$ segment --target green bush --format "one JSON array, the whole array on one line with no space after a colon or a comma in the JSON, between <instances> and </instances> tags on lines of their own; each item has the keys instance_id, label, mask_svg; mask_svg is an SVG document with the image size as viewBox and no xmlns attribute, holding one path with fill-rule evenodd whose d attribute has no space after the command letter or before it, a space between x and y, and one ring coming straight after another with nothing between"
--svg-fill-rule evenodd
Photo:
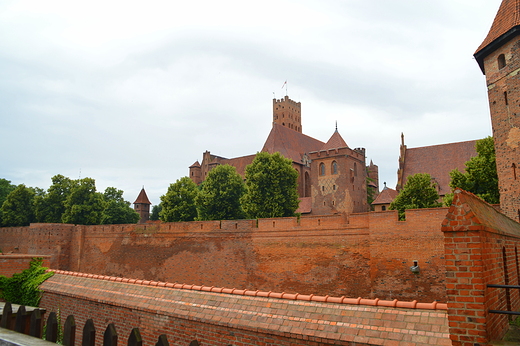
<instances>
[{"instance_id":1,"label":"green bush","mask_svg":"<svg viewBox=\"0 0 520 346\"><path fill-rule=\"evenodd\" d=\"M42 266L43 261L42 258L34 258L30 264L30 268L25 270L20 273L15 273L12 277L8 278L4 276L0 276L0 298L12 303L22 305L36 307L38 306L41 298L41 291L38 286L53 275L53 272L46 272L47 268Z\"/></svg>"}]
</instances>

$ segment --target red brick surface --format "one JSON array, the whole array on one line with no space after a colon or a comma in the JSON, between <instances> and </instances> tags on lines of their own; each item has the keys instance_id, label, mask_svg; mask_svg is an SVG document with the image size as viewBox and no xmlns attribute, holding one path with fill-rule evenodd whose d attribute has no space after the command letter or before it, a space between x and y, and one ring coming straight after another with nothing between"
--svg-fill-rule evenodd
<instances>
[{"instance_id":1,"label":"red brick surface","mask_svg":"<svg viewBox=\"0 0 520 346\"><path fill-rule=\"evenodd\" d=\"M42 265L45 267L49 267L50 263L50 256L27 255L21 254L0 254L0 276L11 277L13 274L22 272L30 267L30 263L33 259L37 257L42 258L43 262Z\"/></svg>"},{"instance_id":2,"label":"red brick surface","mask_svg":"<svg viewBox=\"0 0 520 346\"><path fill-rule=\"evenodd\" d=\"M249 289L293 293L370 298L428 301L445 301L444 283L443 238L439 228L447 209L408 210L406 222L398 221L396 211L387 212L313 217L249 220L193 222L134 225L83 226L34 224L29 227L13 228L0 228L0 235L4 252L17 246L21 252L31 254L50 254L52 268L115 276L133 277L143 279L222 287L237 287ZM415 276L410 270L414 260L418 260L422 271Z\"/></svg>"},{"instance_id":3,"label":"red brick surface","mask_svg":"<svg viewBox=\"0 0 520 346\"><path fill-rule=\"evenodd\" d=\"M446 314L443 310L402 309L395 308L256 297L159 287L160 283L132 284L121 278L106 280L57 273L42 285L44 293L41 306L49 311L56 311L59 306L62 319L69 314L75 314L77 325L82 326L87 318L93 318L97 330L103 330L107 324L113 322L121 335L128 335L132 327L139 327L145 344L154 343L159 334L166 333L171 345L187 344L193 340L209 345L260 345L264 344L289 345L318 345L322 344L353 345L450 345Z\"/></svg>"},{"instance_id":4,"label":"red brick surface","mask_svg":"<svg viewBox=\"0 0 520 346\"><path fill-rule=\"evenodd\" d=\"M508 319L507 315L489 313L488 310L501 310L520 311L520 298L517 290L510 290L508 299L506 289L488 288L487 284L502 284L519 285L518 247L520 246L520 224L500 213L491 206L469 193L461 190L456 190L454 200L444 221L442 227L445 237L446 269L446 281L450 333L454 345L466 345L485 344L494 340L500 340L508 329Z\"/></svg>"}]
</instances>

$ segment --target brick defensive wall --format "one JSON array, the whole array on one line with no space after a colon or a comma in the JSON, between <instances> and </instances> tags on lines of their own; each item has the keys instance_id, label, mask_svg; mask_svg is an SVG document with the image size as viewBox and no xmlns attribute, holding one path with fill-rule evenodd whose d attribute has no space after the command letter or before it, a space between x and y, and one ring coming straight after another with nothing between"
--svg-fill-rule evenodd
<instances>
[{"instance_id":1,"label":"brick defensive wall","mask_svg":"<svg viewBox=\"0 0 520 346\"><path fill-rule=\"evenodd\" d=\"M31 254L51 255L50 266L57 269L113 276L221 287L238 287L247 289L294 293L352 297L446 302L443 233L439 230L448 208L407 210L407 221L398 221L396 211L313 217L226 221L189 222L136 225L79 226L58 224L33 224L28 227L0 228L3 250ZM413 274L409 268L418 260L420 274Z\"/></svg>"}]
</instances>

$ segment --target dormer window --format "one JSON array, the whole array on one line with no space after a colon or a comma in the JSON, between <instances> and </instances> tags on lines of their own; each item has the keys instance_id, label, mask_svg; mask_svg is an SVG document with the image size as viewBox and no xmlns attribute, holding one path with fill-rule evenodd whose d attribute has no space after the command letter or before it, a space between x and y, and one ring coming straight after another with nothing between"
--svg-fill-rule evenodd
<instances>
[{"instance_id":1,"label":"dormer window","mask_svg":"<svg viewBox=\"0 0 520 346\"><path fill-rule=\"evenodd\" d=\"M500 54L497 59L498 64L498 68L501 69L505 67L506 65L506 61L505 56L504 54Z\"/></svg>"}]
</instances>

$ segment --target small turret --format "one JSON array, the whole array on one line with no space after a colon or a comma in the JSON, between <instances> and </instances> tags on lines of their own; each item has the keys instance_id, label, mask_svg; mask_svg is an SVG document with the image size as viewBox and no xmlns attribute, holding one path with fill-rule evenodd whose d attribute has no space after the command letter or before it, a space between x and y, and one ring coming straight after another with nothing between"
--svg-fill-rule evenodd
<instances>
[{"instance_id":1,"label":"small turret","mask_svg":"<svg viewBox=\"0 0 520 346\"><path fill-rule=\"evenodd\" d=\"M149 200L145 191L144 186L143 187L134 203L134 209L140 216L139 224L140 223L147 223L145 222L149 220L151 202Z\"/></svg>"}]
</instances>

